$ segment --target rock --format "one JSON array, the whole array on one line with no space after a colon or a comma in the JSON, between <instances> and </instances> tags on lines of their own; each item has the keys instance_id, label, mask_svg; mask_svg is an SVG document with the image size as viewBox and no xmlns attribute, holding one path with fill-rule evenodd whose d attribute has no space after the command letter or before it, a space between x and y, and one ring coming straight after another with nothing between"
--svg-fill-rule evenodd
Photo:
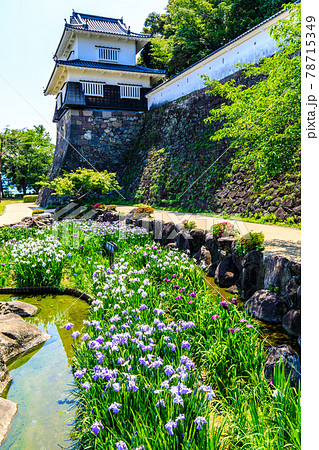
<instances>
[{"instance_id":1,"label":"rock","mask_svg":"<svg viewBox=\"0 0 319 450\"><path fill-rule=\"evenodd\" d=\"M135 226L143 228L147 230L149 234L150 233L153 232L154 228L154 220L150 219L151 218L143 217L145 218L140 218L135 221Z\"/></svg>"},{"instance_id":2,"label":"rock","mask_svg":"<svg viewBox=\"0 0 319 450\"><path fill-rule=\"evenodd\" d=\"M235 285L231 285L233 286L229 287L226 291L232 295L236 295L239 294L239 291L237 286Z\"/></svg>"},{"instance_id":3,"label":"rock","mask_svg":"<svg viewBox=\"0 0 319 450\"><path fill-rule=\"evenodd\" d=\"M211 234L210 232L206 234L205 239L205 245L206 247L209 251L211 255L211 259L212 263L213 263L220 259L219 253L218 250L217 240L212 233Z\"/></svg>"},{"instance_id":4,"label":"rock","mask_svg":"<svg viewBox=\"0 0 319 450\"><path fill-rule=\"evenodd\" d=\"M19 301L13 301L9 302L0 302L0 315L2 314L6 314L13 313L18 315L22 317L29 317L34 315L38 311L37 307L31 304Z\"/></svg>"},{"instance_id":5,"label":"rock","mask_svg":"<svg viewBox=\"0 0 319 450\"><path fill-rule=\"evenodd\" d=\"M282 323L284 315L288 312L289 308L286 302L281 299L278 295L268 290L264 289L256 292L251 296L245 304L245 309L248 309L248 312L252 314L257 318L264 321L272 323Z\"/></svg>"},{"instance_id":6,"label":"rock","mask_svg":"<svg viewBox=\"0 0 319 450\"><path fill-rule=\"evenodd\" d=\"M292 276L299 277L300 279L301 275L301 265L300 263L296 263L292 261L289 261L287 267L288 267L290 271Z\"/></svg>"},{"instance_id":7,"label":"rock","mask_svg":"<svg viewBox=\"0 0 319 450\"><path fill-rule=\"evenodd\" d=\"M162 232L164 224L165 223L161 220L154 220L154 226L153 233L153 237L156 242L161 242L162 240Z\"/></svg>"},{"instance_id":8,"label":"rock","mask_svg":"<svg viewBox=\"0 0 319 450\"><path fill-rule=\"evenodd\" d=\"M300 301L299 303L300 298L298 296L298 289L300 286L300 279L295 277L289 280L286 285L286 291L285 300L288 304L291 307L295 307L296 309L300 309Z\"/></svg>"},{"instance_id":9,"label":"rock","mask_svg":"<svg viewBox=\"0 0 319 450\"><path fill-rule=\"evenodd\" d=\"M0 398L0 445L1 445L5 438L10 428L12 420L16 414L18 410L18 404L14 403L9 400L2 398Z\"/></svg>"},{"instance_id":10,"label":"rock","mask_svg":"<svg viewBox=\"0 0 319 450\"><path fill-rule=\"evenodd\" d=\"M167 248L174 249L176 248L176 243L174 242L172 243L168 243L166 246Z\"/></svg>"},{"instance_id":11,"label":"rock","mask_svg":"<svg viewBox=\"0 0 319 450\"><path fill-rule=\"evenodd\" d=\"M229 256L228 256L219 263L216 269L215 274L214 280L218 286L223 288L227 288L233 285L238 278L238 273L234 264L231 257Z\"/></svg>"},{"instance_id":12,"label":"rock","mask_svg":"<svg viewBox=\"0 0 319 450\"><path fill-rule=\"evenodd\" d=\"M265 267L264 288L268 290L271 286L278 287L280 295L285 295L286 291L286 285L288 281L292 278L291 272L289 268L289 262L287 258L278 256L273 256L269 255L265 260Z\"/></svg>"},{"instance_id":13,"label":"rock","mask_svg":"<svg viewBox=\"0 0 319 450\"><path fill-rule=\"evenodd\" d=\"M2 394L9 383L11 383L12 379L12 377L9 372L6 366L1 353L0 354L0 395Z\"/></svg>"},{"instance_id":14,"label":"rock","mask_svg":"<svg viewBox=\"0 0 319 450\"><path fill-rule=\"evenodd\" d=\"M127 225L133 225L134 221L137 218L134 216L135 210L138 208L134 208L126 215L126 219L125 220Z\"/></svg>"},{"instance_id":15,"label":"rock","mask_svg":"<svg viewBox=\"0 0 319 450\"><path fill-rule=\"evenodd\" d=\"M301 367L299 357L297 353L287 344L283 344L278 347L271 347L269 350L264 369L264 374L267 379L274 381L274 369L276 366L284 364L285 366L284 371L287 379L290 373L291 373L290 381L293 386L297 386L298 383L301 378Z\"/></svg>"},{"instance_id":16,"label":"rock","mask_svg":"<svg viewBox=\"0 0 319 450\"><path fill-rule=\"evenodd\" d=\"M301 206L299 206L301 205L297 206L294 208L293 209L293 214L299 216L301 215Z\"/></svg>"},{"instance_id":17,"label":"rock","mask_svg":"<svg viewBox=\"0 0 319 450\"><path fill-rule=\"evenodd\" d=\"M2 354L4 362L7 362L19 354L27 351L45 342L51 336L41 331L31 324L27 323L19 316L12 313L0 316L0 350Z\"/></svg>"},{"instance_id":18,"label":"rock","mask_svg":"<svg viewBox=\"0 0 319 450\"><path fill-rule=\"evenodd\" d=\"M102 214L99 214L96 220L97 222L102 223L107 223L105 222L113 223L119 221L119 214L115 211L110 210L108 211L103 211Z\"/></svg>"},{"instance_id":19,"label":"rock","mask_svg":"<svg viewBox=\"0 0 319 450\"><path fill-rule=\"evenodd\" d=\"M301 309L301 286L299 286L297 292L296 308L299 309Z\"/></svg>"},{"instance_id":20,"label":"rock","mask_svg":"<svg viewBox=\"0 0 319 450\"><path fill-rule=\"evenodd\" d=\"M283 318L282 325L283 329L286 331L289 336L297 338L300 336L301 332L301 316L300 311L296 310L291 310L287 312Z\"/></svg>"},{"instance_id":21,"label":"rock","mask_svg":"<svg viewBox=\"0 0 319 450\"><path fill-rule=\"evenodd\" d=\"M241 296L243 300L247 300L249 298L257 291L263 288L264 269L263 262L263 253L258 250L252 250L243 257L241 261L242 271L240 279L241 285Z\"/></svg>"},{"instance_id":22,"label":"rock","mask_svg":"<svg viewBox=\"0 0 319 450\"><path fill-rule=\"evenodd\" d=\"M205 246L202 246L200 250L194 255L194 257L198 265L206 272L207 272L209 267L211 263L211 255L209 251L210 250L207 250Z\"/></svg>"},{"instance_id":23,"label":"rock","mask_svg":"<svg viewBox=\"0 0 319 450\"><path fill-rule=\"evenodd\" d=\"M275 211L275 215L277 219L277 220L282 221L284 221L287 217L288 215L286 211L281 207L280 207Z\"/></svg>"},{"instance_id":24,"label":"rock","mask_svg":"<svg viewBox=\"0 0 319 450\"><path fill-rule=\"evenodd\" d=\"M173 222L169 222L165 223L163 221L162 234L162 245L168 245L166 244L171 243L175 242L175 241L177 237L177 233L175 225Z\"/></svg>"},{"instance_id":25,"label":"rock","mask_svg":"<svg viewBox=\"0 0 319 450\"><path fill-rule=\"evenodd\" d=\"M192 256L200 250L201 248L205 243L205 231L202 229L196 228L191 230L190 229L190 234L191 238L189 243Z\"/></svg>"},{"instance_id":26,"label":"rock","mask_svg":"<svg viewBox=\"0 0 319 450\"><path fill-rule=\"evenodd\" d=\"M235 237L229 236L227 237L222 237L217 240L217 244L220 251L224 251L227 256L232 253L232 248L233 248L237 240L237 238Z\"/></svg>"},{"instance_id":27,"label":"rock","mask_svg":"<svg viewBox=\"0 0 319 450\"><path fill-rule=\"evenodd\" d=\"M216 269L218 265L221 262L219 261L215 261L215 262L211 264L208 268L207 275L210 277L215 277L215 275Z\"/></svg>"},{"instance_id":28,"label":"rock","mask_svg":"<svg viewBox=\"0 0 319 450\"><path fill-rule=\"evenodd\" d=\"M176 248L181 251L184 251L189 250L190 252L190 242L191 238L189 230L185 229L184 229L179 232L178 233L176 237Z\"/></svg>"}]
</instances>

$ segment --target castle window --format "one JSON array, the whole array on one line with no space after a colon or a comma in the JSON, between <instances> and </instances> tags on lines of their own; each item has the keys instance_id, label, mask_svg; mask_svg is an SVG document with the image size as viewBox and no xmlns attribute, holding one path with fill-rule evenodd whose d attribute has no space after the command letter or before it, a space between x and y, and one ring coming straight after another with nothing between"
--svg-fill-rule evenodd
<instances>
[{"instance_id":1,"label":"castle window","mask_svg":"<svg viewBox=\"0 0 319 450\"><path fill-rule=\"evenodd\" d=\"M98 47L98 57L100 61L118 62L119 57L119 53L120 49L105 47Z\"/></svg>"},{"instance_id":2,"label":"castle window","mask_svg":"<svg viewBox=\"0 0 319 450\"><path fill-rule=\"evenodd\" d=\"M140 86L128 85L120 85L120 98L127 98L136 99L140 99Z\"/></svg>"},{"instance_id":3,"label":"castle window","mask_svg":"<svg viewBox=\"0 0 319 450\"><path fill-rule=\"evenodd\" d=\"M58 110L60 108L62 104L61 97L61 91L56 98L56 104Z\"/></svg>"},{"instance_id":4,"label":"castle window","mask_svg":"<svg viewBox=\"0 0 319 450\"><path fill-rule=\"evenodd\" d=\"M94 96L103 97L103 87L104 83L92 82L88 82L84 81L86 82L81 82L83 90L85 95Z\"/></svg>"}]
</instances>

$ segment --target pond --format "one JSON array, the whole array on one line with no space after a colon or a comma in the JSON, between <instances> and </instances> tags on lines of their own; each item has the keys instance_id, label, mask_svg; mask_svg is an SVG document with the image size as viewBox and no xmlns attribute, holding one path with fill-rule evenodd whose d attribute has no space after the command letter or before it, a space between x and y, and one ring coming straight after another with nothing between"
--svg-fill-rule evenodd
<instances>
[{"instance_id":1,"label":"pond","mask_svg":"<svg viewBox=\"0 0 319 450\"><path fill-rule=\"evenodd\" d=\"M72 411L72 404L70 396L70 391L74 385L73 378L70 371L73 353L72 347L73 339L63 325L68 322L75 323L75 329L81 330L83 326L81 321L87 317L89 306L85 301L73 297L60 295L56 296L45 296L26 297L19 296L18 300L33 304L39 308L37 315L24 319L52 336L41 346L19 357L7 364L13 379L12 383L3 396L18 404L18 412L13 421L7 437L1 446L1 450L13 449L34 450L50 450L68 447L73 443L69 436L73 422ZM12 296L0 295L0 301L12 301Z\"/></svg>"}]
</instances>

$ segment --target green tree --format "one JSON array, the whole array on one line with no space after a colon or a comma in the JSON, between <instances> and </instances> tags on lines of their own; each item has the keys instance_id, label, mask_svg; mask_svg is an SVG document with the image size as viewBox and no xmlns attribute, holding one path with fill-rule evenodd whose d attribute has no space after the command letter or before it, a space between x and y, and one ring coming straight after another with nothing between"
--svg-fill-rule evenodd
<instances>
[{"instance_id":1,"label":"green tree","mask_svg":"<svg viewBox=\"0 0 319 450\"><path fill-rule=\"evenodd\" d=\"M268 179L279 175L287 171L291 173L300 170L301 83L300 70L301 59L300 54L301 45L300 12L300 5L287 7L290 11L290 18L280 22L273 27L270 32L280 50L271 57L264 59L259 65L245 64L238 64L238 67L243 68L247 77L254 76L262 76L263 80L249 87L242 85L236 86L236 82L232 80L222 84L215 80L205 79L210 89L209 94L214 96L221 95L226 100L219 109L212 110L210 117L205 121L222 121L222 126L211 138L214 142L226 138L230 142L229 147L237 149L237 165L243 165L246 169L253 166L257 175L256 180L256 186L260 185Z\"/></svg>"},{"instance_id":2,"label":"green tree","mask_svg":"<svg viewBox=\"0 0 319 450\"><path fill-rule=\"evenodd\" d=\"M114 190L119 190L120 187L116 179L116 174L107 171L99 172L89 169L83 168L79 168L75 171L69 172L70 173L64 172L63 177L58 177L49 183L42 183L42 185L46 185L55 191L54 195L60 196L69 195L73 196L75 200L80 203L85 196L90 192L96 190L101 190L105 195Z\"/></svg>"},{"instance_id":3,"label":"green tree","mask_svg":"<svg viewBox=\"0 0 319 450\"><path fill-rule=\"evenodd\" d=\"M43 126L39 125L31 129L7 129L2 133L3 147L3 171L7 180L11 186L23 191L24 196L29 188L38 194L40 187L36 184L42 176L47 174L51 165L53 157L54 146L51 142L50 136Z\"/></svg>"},{"instance_id":4,"label":"green tree","mask_svg":"<svg viewBox=\"0 0 319 450\"><path fill-rule=\"evenodd\" d=\"M160 15L153 12L147 17L143 31L153 33L154 39L141 54L139 62L147 67L168 68L168 76L173 75L186 68L220 47L269 17L281 9L284 0L168 0L167 13Z\"/></svg>"}]
</instances>

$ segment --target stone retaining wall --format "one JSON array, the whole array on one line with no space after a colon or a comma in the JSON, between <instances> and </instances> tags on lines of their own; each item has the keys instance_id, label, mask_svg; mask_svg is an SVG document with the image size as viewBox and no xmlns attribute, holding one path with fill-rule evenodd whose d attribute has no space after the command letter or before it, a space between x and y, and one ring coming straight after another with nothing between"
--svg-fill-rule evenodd
<instances>
[{"instance_id":1,"label":"stone retaining wall","mask_svg":"<svg viewBox=\"0 0 319 450\"><path fill-rule=\"evenodd\" d=\"M57 142L52 166L49 175L50 180L60 175L62 170L70 171L75 170L79 167L84 167L98 171L107 170L110 172L120 172L123 165L123 159L126 153L139 132L143 123L143 114L136 112L107 111L90 109L80 110L73 109L66 112L57 124ZM42 206L47 206L51 203L59 203L59 198L49 196L51 192L49 189L44 189L40 194L37 201Z\"/></svg>"}]
</instances>

